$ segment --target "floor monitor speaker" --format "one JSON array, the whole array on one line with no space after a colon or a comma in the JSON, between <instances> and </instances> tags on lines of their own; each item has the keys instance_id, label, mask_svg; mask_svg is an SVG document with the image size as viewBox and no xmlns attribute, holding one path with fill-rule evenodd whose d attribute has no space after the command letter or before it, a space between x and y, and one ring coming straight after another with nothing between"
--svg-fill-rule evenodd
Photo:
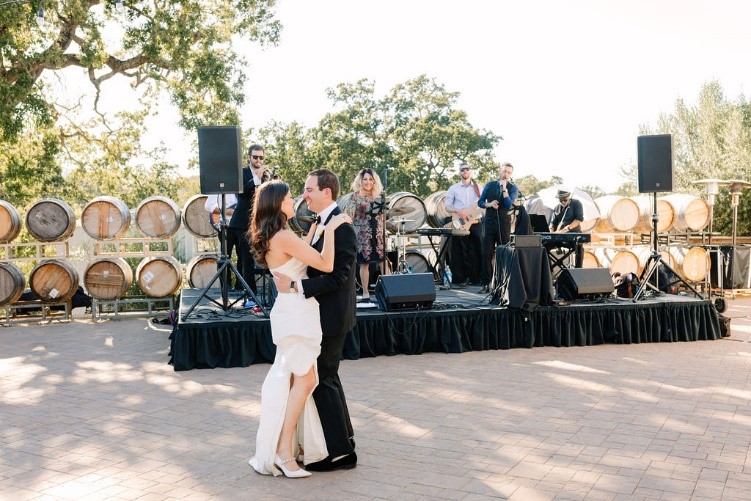
<instances>
[{"instance_id":1,"label":"floor monitor speaker","mask_svg":"<svg viewBox=\"0 0 751 501\"><path fill-rule=\"evenodd\" d=\"M199 163L200 175L200 186L202 194L240 193L242 189L242 155L240 126L203 126L198 128Z\"/></svg>"},{"instance_id":2,"label":"floor monitor speaker","mask_svg":"<svg viewBox=\"0 0 751 501\"><path fill-rule=\"evenodd\" d=\"M406 273L408 274L384 275L380 276L376 285L374 293L380 309L384 311L390 311L420 309L431 309L436 297L435 285L432 273Z\"/></svg>"},{"instance_id":3,"label":"floor monitor speaker","mask_svg":"<svg viewBox=\"0 0 751 501\"><path fill-rule=\"evenodd\" d=\"M668 192L673 190L673 170L672 137L669 133L660 135L649 135L639 136L637 140L638 152L638 187L640 193Z\"/></svg>"},{"instance_id":4,"label":"floor monitor speaker","mask_svg":"<svg viewBox=\"0 0 751 501\"><path fill-rule=\"evenodd\" d=\"M590 299L595 299L611 295L614 291L614 285L608 268L567 268L562 271L558 277L556 284L558 298L565 300Z\"/></svg>"}]
</instances>

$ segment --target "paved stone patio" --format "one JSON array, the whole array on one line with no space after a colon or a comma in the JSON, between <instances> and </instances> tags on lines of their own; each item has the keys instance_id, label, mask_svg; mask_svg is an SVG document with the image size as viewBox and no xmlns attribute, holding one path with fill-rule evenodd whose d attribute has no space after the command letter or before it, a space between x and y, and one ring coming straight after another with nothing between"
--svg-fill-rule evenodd
<instances>
[{"instance_id":1,"label":"paved stone patio","mask_svg":"<svg viewBox=\"0 0 751 501\"><path fill-rule=\"evenodd\" d=\"M373 358L342 362L341 372L356 432L359 466L354 470L315 474L309 479L293 480L257 475L246 463L253 450L260 408L260 386L269 366L175 372L168 363L169 328L143 319L93 321L80 316L71 322L0 326L0 500L320 499L515 499L520 500L573 499L751 499L751 298L729 300L732 336L716 341L496 351Z\"/></svg>"}]
</instances>

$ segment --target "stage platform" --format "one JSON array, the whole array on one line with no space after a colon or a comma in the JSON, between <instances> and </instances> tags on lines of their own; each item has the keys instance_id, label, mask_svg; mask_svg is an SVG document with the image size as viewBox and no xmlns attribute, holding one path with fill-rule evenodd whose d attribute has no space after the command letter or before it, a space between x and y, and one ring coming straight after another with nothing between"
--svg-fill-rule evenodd
<instances>
[{"instance_id":1,"label":"stage platform","mask_svg":"<svg viewBox=\"0 0 751 501\"><path fill-rule=\"evenodd\" d=\"M490 297L478 293L479 287L438 291L432 310L384 312L375 307L358 310L356 327L348 335L344 350L344 358L349 359L401 354L416 355L427 352L460 353L468 351L518 348L584 346L612 343L628 344L633 343L715 340L721 337L718 314L710 301L686 296L662 294L635 302L625 299L605 299L594 301L576 301L564 306L541 306L530 311L490 305ZM200 295L199 289L183 289L180 296L178 321L171 335L170 362L176 371L190 370L195 368L244 367L257 363L272 363L275 353L268 319L242 307L225 311L203 297L186 321L182 317Z\"/></svg>"}]
</instances>

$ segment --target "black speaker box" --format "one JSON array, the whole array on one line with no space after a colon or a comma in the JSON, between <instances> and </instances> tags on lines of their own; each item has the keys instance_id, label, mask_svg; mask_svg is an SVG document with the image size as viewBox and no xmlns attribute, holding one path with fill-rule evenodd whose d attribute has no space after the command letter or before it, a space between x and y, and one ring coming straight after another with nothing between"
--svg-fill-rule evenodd
<instances>
[{"instance_id":1,"label":"black speaker box","mask_svg":"<svg viewBox=\"0 0 751 501\"><path fill-rule=\"evenodd\" d=\"M200 171L200 186L202 194L240 193L242 189L242 156L240 127L234 126L203 126L198 128L199 165Z\"/></svg>"},{"instance_id":2,"label":"black speaker box","mask_svg":"<svg viewBox=\"0 0 751 501\"><path fill-rule=\"evenodd\" d=\"M673 191L673 170L672 137L669 133L661 135L649 135L639 136L637 140L638 152L638 187L640 193L664 192Z\"/></svg>"},{"instance_id":3,"label":"black speaker box","mask_svg":"<svg viewBox=\"0 0 751 501\"><path fill-rule=\"evenodd\" d=\"M418 309L431 309L436 297L436 291L432 273L416 273L412 274L380 275L374 293L380 309L384 311L392 311Z\"/></svg>"},{"instance_id":4,"label":"black speaker box","mask_svg":"<svg viewBox=\"0 0 751 501\"><path fill-rule=\"evenodd\" d=\"M560 274L557 279L556 285L558 297L563 300L592 299L608 296L614 292L614 285L608 268L569 268L563 270Z\"/></svg>"}]
</instances>

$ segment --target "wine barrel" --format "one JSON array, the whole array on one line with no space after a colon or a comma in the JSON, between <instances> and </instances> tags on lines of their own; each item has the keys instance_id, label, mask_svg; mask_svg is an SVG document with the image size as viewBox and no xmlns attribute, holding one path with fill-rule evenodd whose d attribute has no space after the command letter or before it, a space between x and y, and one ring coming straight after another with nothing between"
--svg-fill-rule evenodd
<instances>
[{"instance_id":1,"label":"wine barrel","mask_svg":"<svg viewBox=\"0 0 751 501\"><path fill-rule=\"evenodd\" d=\"M396 221L401 220L405 222L401 224L403 233L413 233L425 224L427 217L427 211L424 202L417 196L408 192L398 192L391 195L388 200L387 223L387 228L394 233L397 226Z\"/></svg>"},{"instance_id":2,"label":"wine barrel","mask_svg":"<svg viewBox=\"0 0 751 501\"><path fill-rule=\"evenodd\" d=\"M190 198L184 206L182 211L183 223L187 231L199 238L206 238L215 236L217 232L210 223L209 214L205 207L205 205L208 195L197 194Z\"/></svg>"},{"instance_id":3,"label":"wine barrel","mask_svg":"<svg viewBox=\"0 0 751 501\"><path fill-rule=\"evenodd\" d=\"M639 262L639 267L638 274L642 273L652 252L652 247L648 245L643 245L641 246L633 246L631 249L637 257ZM675 258L668 250L664 249L659 251L661 257L664 263L677 271Z\"/></svg>"},{"instance_id":4,"label":"wine barrel","mask_svg":"<svg viewBox=\"0 0 751 501\"><path fill-rule=\"evenodd\" d=\"M669 246L668 251L674 259L675 263L674 269L688 282L700 282L705 279L710 270L710 256L706 249L700 246Z\"/></svg>"},{"instance_id":5,"label":"wine barrel","mask_svg":"<svg viewBox=\"0 0 751 501\"><path fill-rule=\"evenodd\" d=\"M36 240L44 242L52 242L66 239L74 232L76 223L75 215L71 207L62 200L47 198L34 203L26 215L26 226L29 232Z\"/></svg>"},{"instance_id":6,"label":"wine barrel","mask_svg":"<svg viewBox=\"0 0 751 501\"><path fill-rule=\"evenodd\" d=\"M142 201L135 210L135 221L137 226L144 235L154 238L167 238L173 236L179 228L181 221L181 212L179 207L171 200L165 197L157 196L152 196ZM208 212L204 211L206 217L208 218Z\"/></svg>"},{"instance_id":7,"label":"wine barrel","mask_svg":"<svg viewBox=\"0 0 751 501\"><path fill-rule=\"evenodd\" d=\"M636 225L634 225L633 231L637 233L650 233L653 229L652 217L654 209L652 197L644 195L645 196L637 196L632 198L639 208L639 219ZM657 227L657 231L661 233L666 231L673 225L674 213L672 204L666 200L662 199L657 199L657 212L658 216Z\"/></svg>"},{"instance_id":8,"label":"wine barrel","mask_svg":"<svg viewBox=\"0 0 751 501\"><path fill-rule=\"evenodd\" d=\"M427 221L428 225L434 228L441 228L451 221L451 215L445 210L444 202L447 191L438 191L430 195L423 201L427 212Z\"/></svg>"},{"instance_id":9,"label":"wine barrel","mask_svg":"<svg viewBox=\"0 0 751 501\"><path fill-rule=\"evenodd\" d=\"M7 243L16 238L21 228L21 219L18 212L13 205L3 200L0 200L0 243Z\"/></svg>"},{"instance_id":10,"label":"wine barrel","mask_svg":"<svg viewBox=\"0 0 751 501\"><path fill-rule=\"evenodd\" d=\"M599 220L594 228L596 232L611 233L628 232L632 230L639 220L640 214L640 210L635 201L629 198L615 195L607 195L596 198L594 201L600 212L600 216Z\"/></svg>"},{"instance_id":11,"label":"wine barrel","mask_svg":"<svg viewBox=\"0 0 751 501\"><path fill-rule=\"evenodd\" d=\"M0 306L15 303L24 291L25 285L24 275L16 266L10 263L0 262Z\"/></svg>"},{"instance_id":12,"label":"wine barrel","mask_svg":"<svg viewBox=\"0 0 751 501\"><path fill-rule=\"evenodd\" d=\"M590 249L586 249L583 251L582 268L597 268L601 267L597 255Z\"/></svg>"},{"instance_id":13,"label":"wine barrel","mask_svg":"<svg viewBox=\"0 0 751 501\"><path fill-rule=\"evenodd\" d=\"M660 198L670 203L673 208L674 213L674 217L671 230L682 232L697 232L702 230L709 224L710 212L710 208L708 204L705 200L689 194L671 194Z\"/></svg>"},{"instance_id":14,"label":"wine barrel","mask_svg":"<svg viewBox=\"0 0 751 501\"><path fill-rule=\"evenodd\" d=\"M133 272L129 264L122 258L100 258L89 265L86 270L84 276L84 285L89 294L95 298L103 300L110 300L119 298L125 295L133 282Z\"/></svg>"},{"instance_id":15,"label":"wine barrel","mask_svg":"<svg viewBox=\"0 0 751 501\"><path fill-rule=\"evenodd\" d=\"M181 288L182 282L182 273L180 264L177 260L170 256L152 256L144 259L140 262L136 270L136 279L138 285L145 295L151 297L160 298L169 296L175 293Z\"/></svg>"},{"instance_id":16,"label":"wine barrel","mask_svg":"<svg viewBox=\"0 0 751 501\"><path fill-rule=\"evenodd\" d=\"M85 232L94 239L101 240L108 240L120 238L126 233L130 225L131 217L128 206L122 201L116 198L108 196L100 196L90 201L84 208L82 214L82 226Z\"/></svg>"},{"instance_id":17,"label":"wine barrel","mask_svg":"<svg viewBox=\"0 0 751 501\"><path fill-rule=\"evenodd\" d=\"M617 272L622 274L629 273L638 273L639 269L639 264L637 256L634 253L627 249L599 248L594 248L594 253L598 260L600 267L605 267L609 268L611 274Z\"/></svg>"},{"instance_id":18,"label":"wine barrel","mask_svg":"<svg viewBox=\"0 0 751 501\"><path fill-rule=\"evenodd\" d=\"M213 255L196 255L188 263L186 267L186 274L189 286L192 288L197 288L202 289L206 287L217 272L217 257ZM218 279L212 284L212 288L218 288L222 285Z\"/></svg>"},{"instance_id":19,"label":"wine barrel","mask_svg":"<svg viewBox=\"0 0 751 501\"><path fill-rule=\"evenodd\" d=\"M71 263L64 260L52 259L40 262L33 268L29 276L29 282L31 290L44 302L48 302L61 303L70 300L76 292L79 285L79 278L78 273Z\"/></svg>"}]
</instances>

